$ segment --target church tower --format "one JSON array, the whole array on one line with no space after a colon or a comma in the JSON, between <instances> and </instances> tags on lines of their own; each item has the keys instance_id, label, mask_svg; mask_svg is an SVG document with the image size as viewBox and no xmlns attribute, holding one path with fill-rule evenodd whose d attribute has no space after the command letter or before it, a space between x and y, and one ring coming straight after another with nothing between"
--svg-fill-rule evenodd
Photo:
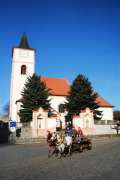
<instances>
[{"instance_id":1,"label":"church tower","mask_svg":"<svg viewBox=\"0 0 120 180\"><path fill-rule=\"evenodd\" d=\"M30 48L25 32L22 36L20 43L18 47L13 48L12 59L12 67L11 80L10 97L10 119L17 122L17 117L18 117L17 113L18 109L17 108L17 103L15 103L21 99L21 91L22 91L26 80L28 76L32 76L35 71L35 49Z\"/></svg>"}]
</instances>

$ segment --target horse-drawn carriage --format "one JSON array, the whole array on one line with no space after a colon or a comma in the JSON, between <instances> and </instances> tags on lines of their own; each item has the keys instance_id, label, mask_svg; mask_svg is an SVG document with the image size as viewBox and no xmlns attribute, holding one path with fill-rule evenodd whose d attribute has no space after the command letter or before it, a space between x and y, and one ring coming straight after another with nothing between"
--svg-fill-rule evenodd
<instances>
[{"instance_id":1,"label":"horse-drawn carriage","mask_svg":"<svg viewBox=\"0 0 120 180\"><path fill-rule=\"evenodd\" d=\"M77 133L77 135L73 133L74 134L67 134L62 132L61 136L60 133L56 133L56 132L52 134L52 133L49 132L47 137L47 141L49 149L48 156L49 157L53 154L55 153L56 155L56 157L59 153L61 158L62 155L66 156L68 154L69 155L75 151L83 152L85 149L90 150L92 149L92 143L90 139L84 136L80 137Z\"/></svg>"}]
</instances>

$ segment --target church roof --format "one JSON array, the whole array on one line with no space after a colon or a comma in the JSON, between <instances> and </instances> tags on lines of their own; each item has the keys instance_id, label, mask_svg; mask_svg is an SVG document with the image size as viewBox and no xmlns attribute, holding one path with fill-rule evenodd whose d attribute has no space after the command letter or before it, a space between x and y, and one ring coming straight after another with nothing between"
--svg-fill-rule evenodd
<instances>
[{"instance_id":1,"label":"church roof","mask_svg":"<svg viewBox=\"0 0 120 180\"><path fill-rule=\"evenodd\" d=\"M51 91L50 91L53 96L67 96L70 89L70 87L67 80L65 79L59 78L55 78L41 77L41 80L46 83L47 88L51 89ZM99 97L96 99L96 101L99 105L101 107L113 107L112 105L103 98L101 96L97 96Z\"/></svg>"},{"instance_id":2,"label":"church roof","mask_svg":"<svg viewBox=\"0 0 120 180\"><path fill-rule=\"evenodd\" d=\"M27 37L25 33L23 33L21 40L19 44L18 48L27 49L33 49L29 47L31 46L29 45Z\"/></svg>"},{"instance_id":3,"label":"church roof","mask_svg":"<svg viewBox=\"0 0 120 180\"><path fill-rule=\"evenodd\" d=\"M45 82L46 86L50 89L52 90L50 91L52 95L57 96L67 96L69 91L69 85L67 80L65 79L59 78L55 78L41 77L41 80Z\"/></svg>"},{"instance_id":4,"label":"church roof","mask_svg":"<svg viewBox=\"0 0 120 180\"><path fill-rule=\"evenodd\" d=\"M96 99L96 101L100 107L113 107L113 105L111 104L102 97L101 96L97 96L99 97Z\"/></svg>"},{"instance_id":5,"label":"church roof","mask_svg":"<svg viewBox=\"0 0 120 180\"><path fill-rule=\"evenodd\" d=\"M12 58L13 56L14 48L19 48L27 50L27 49L30 50L34 50L36 53L36 49L32 48L30 48L30 46L28 42L28 40L26 34L27 33L25 33L24 32L22 36L18 47L13 47L12 50Z\"/></svg>"}]
</instances>

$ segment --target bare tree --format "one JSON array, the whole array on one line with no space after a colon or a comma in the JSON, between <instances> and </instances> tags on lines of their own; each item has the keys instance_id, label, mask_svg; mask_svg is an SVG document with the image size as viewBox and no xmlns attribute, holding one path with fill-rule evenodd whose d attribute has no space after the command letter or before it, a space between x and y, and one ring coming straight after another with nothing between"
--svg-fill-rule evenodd
<instances>
[{"instance_id":1,"label":"bare tree","mask_svg":"<svg viewBox=\"0 0 120 180\"><path fill-rule=\"evenodd\" d=\"M4 112L4 116L8 116L9 114L9 109L10 105L9 107L9 102L4 106L3 110Z\"/></svg>"}]
</instances>

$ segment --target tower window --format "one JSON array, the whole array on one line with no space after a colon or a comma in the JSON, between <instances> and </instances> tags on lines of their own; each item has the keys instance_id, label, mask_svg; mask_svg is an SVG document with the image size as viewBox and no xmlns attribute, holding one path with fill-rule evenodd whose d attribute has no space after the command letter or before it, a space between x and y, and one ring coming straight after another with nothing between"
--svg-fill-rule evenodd
<instances>
[{"instance_id":1,"label":"tower window","mask_svg":"<svg viewBox=\"0 0 120 180\"><path fill-rule=\"evenodd\" d=\"M24 74L22 75L26 74L26 65L22 65L21 68L21 74Z\"/></svg>"},{"instance_id":2,"label":"tower window","mask_svg":"<svg viewBox=\"0 0 120 180\"><path fill-rule=\"evenodd\" d=\"M64 113L65 111L65 105L64 104L60 104L59 107L59 111L60 113Z\"/></svg>"}]
</instances>

